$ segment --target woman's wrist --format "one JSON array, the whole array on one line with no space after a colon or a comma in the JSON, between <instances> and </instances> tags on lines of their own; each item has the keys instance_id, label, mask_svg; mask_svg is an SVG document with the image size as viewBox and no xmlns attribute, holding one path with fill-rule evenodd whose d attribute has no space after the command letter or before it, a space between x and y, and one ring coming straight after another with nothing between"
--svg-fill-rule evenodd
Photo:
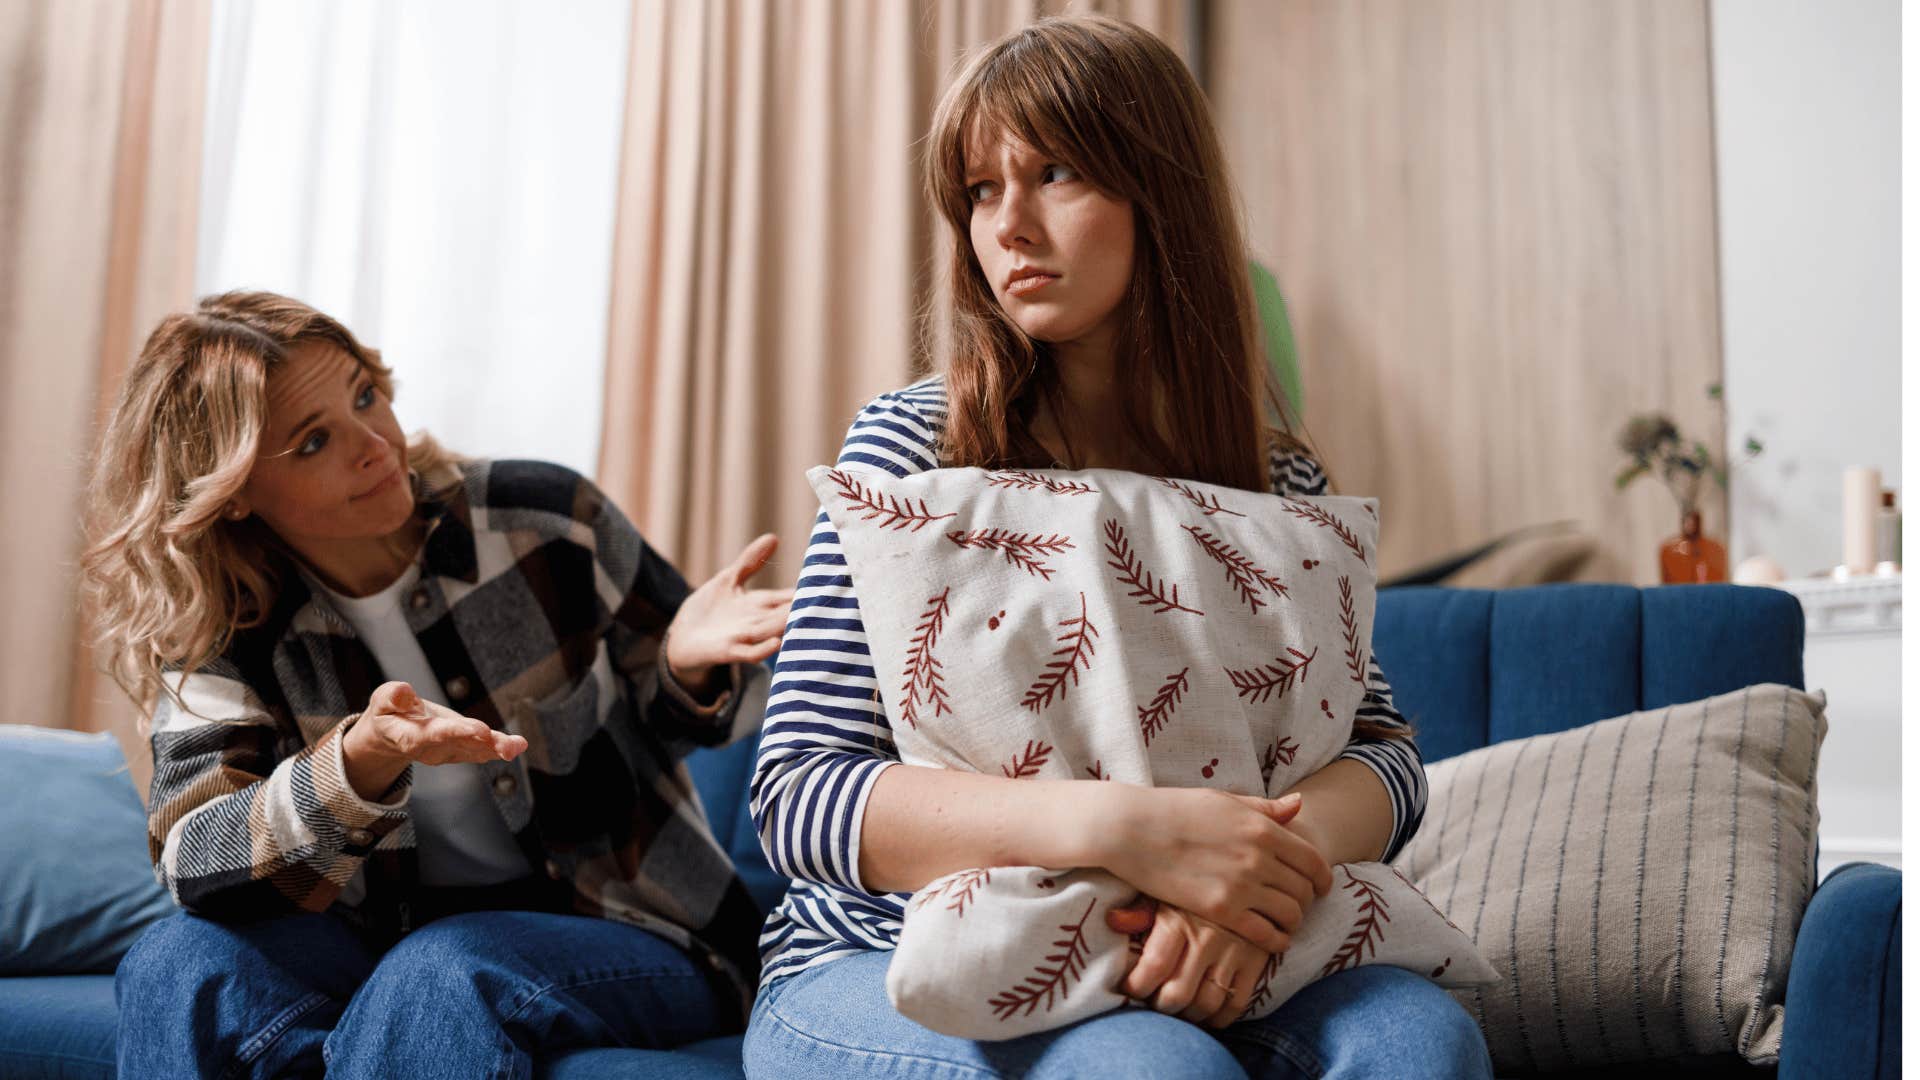
<instances>
[{"instance_id":1,"label":"woman's wrist","mask_svg":"<svg viewBox=\"0 0 1920 1080\"><path fill-rule=\"evenodd\" d=\"M408 766L409 760L382 745L373 727L357 717L347 722L340 746L343 770L349 784L363 800L376 801L391 788Z\"/></svg>"},{"instance_id":2,"label":"woman's wrist","mask_svg":"<svg viewBox=\"0 0 1920 1080\"><path fill-rule=\"evenodd\" d=\"M669 678L696 700L705 700L715 695L719 665L694 665L677 662L672 649L673 627L670 623L663 635L659 653Z\"/></svg>"}]
</instances>

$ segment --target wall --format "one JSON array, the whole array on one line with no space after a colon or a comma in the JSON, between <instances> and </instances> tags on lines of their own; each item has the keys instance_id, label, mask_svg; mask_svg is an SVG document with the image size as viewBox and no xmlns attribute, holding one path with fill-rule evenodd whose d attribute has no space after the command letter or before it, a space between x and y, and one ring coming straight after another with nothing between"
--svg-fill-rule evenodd
<instances>
[{"instance_id":1,"label":"wall","mask_svg":"<svg viewBox=\"0 0 1920 1080\"><path fill-rule=\"evenodd\" d=\"M1900 10L1895 0L1738 0L1713 3L1711 17L1728 443L1736 449L1750 431L1767 444L1763 455L1733 477L1730 555L1769 554L1797 577L1834 564L1841 559L1841 470L1854 464L1878 466L1888 487L1900 481Z\"/></svg>"},{"instance_id":2,"label":"wall","mask_svg":"<svg viewBox=\"0 0 1920 1080\"><path fill-rule=\"evenodd\" d=\"M1208 7L1205 35L1207 83L1249 215L1249 238L1288 294L1301 351L1308 425L1341 491L1382 499L1381 571L1387 576L1523 526L1570 519L1598 542L1602 556L1586 576L1655 582L1657 545L1678 530L1678 504L1655 480L1616 493L1617 433L1629 414L1664 409L1693 437L1718 442L1717 411L1705 389L1721 378L1708 27L1706 0L1535 3L1530 0L1223 0ZM1708 530L1724 529L1723 499L1703 491Z\"/></svg>"}]
</instances>

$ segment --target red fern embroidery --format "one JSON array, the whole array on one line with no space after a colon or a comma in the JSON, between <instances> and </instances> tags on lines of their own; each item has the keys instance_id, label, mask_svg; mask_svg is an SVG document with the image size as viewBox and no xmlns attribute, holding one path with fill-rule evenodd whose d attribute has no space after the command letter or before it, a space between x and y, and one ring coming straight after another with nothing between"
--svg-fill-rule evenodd
<instances>
[{"instance_id":1,"label":"red fern embroidery","mask_svg":"<svg viewBox=\"0 0 1920 1080\"><path fill-rule=\"evenodd\" d=\"M1104 770L1100 760L1096 759L1092 766L1087 767L1086 771L1091 779L1101 781L1107 781L1111 780L1111 776Z\"/></svg>"},{"instance_id":2,"label":"red fern embroidery","mask_svg":"<svg viewBox=\"0 0 1920 1080\"><path fill-rule=\"evenodd\" d=\"M951 712L940 661L932 655L949 609L948 598L950 591L950 586L940 594L931 598L912 639L907 657L907 679L902 689L903 699L901 714L915 730L920 714L920 700L922 696L933 708L935 717Z\"/></svg>"},{"instance_id":3,"label":"red fern embroidery","mask_svg":"<svg viewBox=\"0 0 1920 1080\"><path fill-rule=\"evenodd\" d=\"M989 474L988 484L992 487L1000 487L1024 490L1043 490L1051 494L1073 496L1098 492L1091 485L1075 481L1058 481L1034 473L1021 470L1007 470Z\"/></svg>"},{"instance_id":4,"label":"red fern embroidery","mask_svg":"<svg viewBox=\"0 0 1920 1080\"><path fill-rule=\"evenodd\" d=\"M1317 646L1312 655L1302 653L1297 649L1290 647L1286 650L1294 659L1290 662L1287 656L1279 656L1271 663L1242 671L1229 668L1224 670L1234 685L1238 695L1257 703L1265 701L1276 692L1284 694L1291 689L1298 678L1317 655Z\"/></svg>"},{"instance_id":5,"label":"red fern embroidery","mask_svg":"<svg viewBox=\"0 0 1920 1080\"><path fill-rule=\"evenodd\" d=\"M1002 766L1003 773L1009 778L1026 778L1037 774L1046 763L1054 748L1041 741L1029 740L1024 750L1015 756L1009 764Z\"/></svg>"},{"instance_id":6,"label":"red fern embroidery","mask_svg":"<svg viewBox=\"0 0 1920 1080\"><path fill-rule=\"evenodd\" d=\"M937 899L951 899L946 906L947 910L954 911L957 918L963 918L966 907L972 900L977 886L990 883L990 869L977 869L962 872L947 879L939 889L922 893L915 901L915 910Z\"/></svg>"},{"instance_id":7,"label":"red fern embroidery","mask_svg":"<svg viewBox=\"0 0 1920 1080\"><path fill-rule=\"evenodd\" d=\"M1341 618L1346 644L1346 654L1348 671L1353 681L1364 686L1365 652L1360 646L1359 633L1349 577L1341 576L1338 580L1341 597Z\"/></svg>"},{"instance_id":8,"label":"red fern embroidery","mask_svg":"<svg viewBox=\"0 0 1920 1080\"><path fill-rule=\"evenodd\" d=\"M1064 999L1073 984L1083 975L1088 953L1085 924L1096 902L1090 901L1087 909L1076 923L1059 925L1066 936L1053 942L1051 947L1056 950L1035 966L1033 974L987 1001L998 1019L1005 1022L1019 1012L1029 1016L1044 1001L1045 1010L1050 1012L1057 996Z\"/></svg>"},{"instance_id":9,"label":"red fern embroidery","mask_svg":"<svg viewBox=\"0 0 1920 1080\"><path fill-rule=\"evenodd\" d=\"M1270 784L1273 774L1281 764L1290 765L1294 762L1299 746L1294 740L1282 737L1263 752L1260 766L1264 784Z\"/></svg>"},{"instance_id":10,"label":"red fern embroidery","mask_svg":"<svg viewBox=\"0 0 1920 1080\"><path fill-rule=\"evenodd\" d=\"M1036 714L1052 704L1056 693L1063 697L1068 679L1077 687L1079 668L1090 666L1094 652L1093 639L1099 635L1097 627L1087 618L1085 594L1080 592L1081 615L1060 622L1068 630L1056 639L1064 644L1052 653L1057 659L1048 663L1045 670L1030 687L1021 704Z\"/></svg>"},{"instance_id":11,"label":"red fern embroidery","mask_svg":"<svg viewBox=\"0 0 1920 1080\"><path fill-rule=\"evenodd\" d=\"M1188 688L1188 668L1184 667L1179 671L1168 677L1147 707L1136 706L1144 742L1150 746L1153 737L1161 731L1179 704L1180 697Z\"/></svg>"},{"instance_id":12,"label":"red fern embroidery","mask_svg":"<svg viewBox=\"0 0 1920 1080\"><path fill-rule=\"evenodd\" d=\"M1340 948L1322 970L1321 977L1358 965L1374 953L1376 944L1384 938L1384 925L1391 921L1386 900L1378 887L1354 874L1348 867L1342 865L1341 870L1348 878L1344 886L1360 900L1359 912L1353 927Z\"/></svg>"},{"instance_id":13,"label":"red fern embroidery","mask_svg":"<svg viewBox=\"0 0 1920 1080\"><path fill-rule=\"evenodd\" d=\"M1230 510L1221 505L1217 496L1208 496L1194 488L1180 482L1166 478L1154 478L1164 485L1177 491L1209 517L1221 513L1244 518L1245 514Z\"/></svg>"},{"instance_id":14,"label":"red fern embroidery","mask_svg":"<svg viewBox=\"0 0 1920 1080\"><path fill-rule=\"evenodd\" d=\"M982 549L999 551L1009 563L1049 581L1053 571L1042 560L1042 556L1058 554L1075 547L1068 537L1057 534L1043 536L1030 533L1014 533L1004 529L993 528L975 530L971 532L956 531L946 534L949 540L963 549Z\"/></svg>"},{"instance_id":15,"label":"red fern embroidery","mask_svg":"<svg viewBox=\"0 0 1920 1080\"><path fill-rule=\"evenodd\" d=\"M851 476L838 470L830 470L829 475L841 489L842 497L864 511L862 520L880 519L879 526L888 529L906 529L917 532L924 526L934 521L955 517L956 513L934 514L929 511L924 500L903 499L895 496L883 496L861 484Z\"/></svg>"},{"instance_id":16,"label":"red fern embroidery","mask_svg":"<svg viewBox=\"0 0 1920 1080\"><path fill-rule=\"evenodd\" d=\"M1255 989L1249 1000L1247 1007L1238 1018L1243 1020L1249 1018L1270 999L1270 985L1283 961L1284 954L1270 954L1257 979Z\"/></svg>"},{"instance_id":17,"label":"red fern embroidery","mask_svg":"<svg viewBox=\"0 0 1920 1080\"><path fill-rule=\"evenodd\" d=\"M1264 604L1259 594L1262 588L1282 598L1287 596L1288 588L1227 542L1196 526L1181 526L1192 535L1206 553L1224 568L1227 578L1238 590L1253 612L1257 613Z\"/></svg>"},{"instance_id":18,"label":"red fern embroidery","mask_svg":"<svg viewBox=\"0 0 1920 1080\"><path fill-rule=\"evenodd\" d=\"M1364 565L1368 562L1358 537L1332 514L1320 506L1285 498L1285 509L1295 515L1332 531L1335 535Z\"/></svg>"},{"instance_id":19,"label":"red fern embroidery","mask_svg":"<svg viewBox=\"0 0 1920 1080\"><path fill-rule=\"evenodd\" d=\"M1116 519L1105 521L1106 550L1110 556L1109 566L1120 572L1119 581L1132 587L1127 596L1137 599L1142 605L1154 607L1156 615L1177 610L1204 616L1201 610L1180 603L1178 585L1156 585L1153 576L1140 562L1133 551L1124 529Z\"/></svg>"}]
</instances>

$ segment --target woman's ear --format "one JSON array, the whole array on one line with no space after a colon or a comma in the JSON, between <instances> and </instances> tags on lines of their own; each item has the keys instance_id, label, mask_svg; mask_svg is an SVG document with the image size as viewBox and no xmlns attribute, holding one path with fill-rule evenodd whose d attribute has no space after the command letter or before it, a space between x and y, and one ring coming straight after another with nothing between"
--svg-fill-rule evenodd
<instances>
[{"instance_id":1,"label":"woman's ear","mask_svg":"<svg viewBox=\"0 0 1920 1080\"><path fill-rule=\"evenodd\" d=\"M237 522L243 520L251 514L251 509L243 498L236 498L227 504L223 512L228 519Z\"/></svg>"}]
</instances>

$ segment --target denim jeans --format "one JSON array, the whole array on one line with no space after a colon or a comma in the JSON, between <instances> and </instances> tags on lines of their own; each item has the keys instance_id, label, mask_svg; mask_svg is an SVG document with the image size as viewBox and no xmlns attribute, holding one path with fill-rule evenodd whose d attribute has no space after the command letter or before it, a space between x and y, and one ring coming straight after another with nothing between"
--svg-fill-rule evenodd
<instances>
[{"instance_id":1,"label":"denim jeans","mask_svg":"<svg viewBox=\"0 0 1920 1080\"><path fill-rule=\"evenodd\" d=\"M937 1080L1006 1076L1032 1078L1087 1077L1180 1080L1190 1078L1396 1077L1472 1078L1493 1076L1486 1045L1471 1017L1448 993L1417 974L1384 965L1351 969L1310 984L1269 1017L1214 1031L1143 1008L1123 1008L1064 1028L1002 1042L978 1042L941 1035L901 1016L885 996L884 979L890 953L876 952L832 961L760 988L743 1053L749 1078L819 1078L904 1077Z\"/></svg>"},{"instance_id":2,"label":"denim jeans","mask_svg":"<svg viewBox=\"0 0 1920 1080\"><path fill-rule=\"evenodd\" d=\"M228 924L181 912L153 924L135 944L116 972L119 1077L261 1077L291 1075L470 1079L531 1077L535 1056L600 1045L664 1049L736 1028L738 1007L694 958L650 932L608 920L535 911L474 911L430 921L383 951L336 915L306 913Z\"/></svg>"}]
</instances>

